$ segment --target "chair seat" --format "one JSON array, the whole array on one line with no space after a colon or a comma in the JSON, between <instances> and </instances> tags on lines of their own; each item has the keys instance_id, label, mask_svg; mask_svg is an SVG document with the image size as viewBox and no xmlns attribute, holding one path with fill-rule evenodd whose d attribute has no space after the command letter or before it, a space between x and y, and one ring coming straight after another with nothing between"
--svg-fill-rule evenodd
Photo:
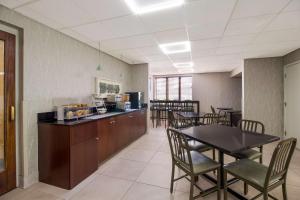
<instances>
[{"instance_id":1,"label":"chair seat","mask_svg":"<svg viewBox=\"0 0 300 200\"><path fill-rule=\"evenodd\" d=\"M189 140L188 143L189 147L193 150L195 151L204 152L212 149L211 147L200 142L193 140Z\"/></svg>"},{"instance_id":2,"label":"chair seat","mask_svg":"<svg viewBox=\"0 0 300 200\"><path fill-rule=\"evenodd\" d=\"M243 151L242 151L235 154L233 156L240 159L247 159L245 158L253 160L261 157L262 155L262 153L253 149L248 149Z\"/></svg>"},{"instance_id":3,"label":"chair seat","mask_svg":"<svg viewBox=\"0 0 300 200\"><path fill-rule=\"evenodd\" d=\"M224 168L227 172L240 179L247 182L248 183L257 186L262 190L263 190L267 173L268 169L268 167L252 160L247 159L243 159L227 165ZM270 183L275 183L273 182L277 180L270 180Z\"/></svg>"},{"instance_id":4,"label":"chair seat","mask_svg":"<svg viewBox=\"0 0 300 200\"><path fill-rule=\"evenodd\" d=\"M195 174L199 174L216 169L220 167L220 164L217 162L202 154L197 152L198 151L192 151L191 154L193 165L193 169Z\"/></svg>"}]
</instances>

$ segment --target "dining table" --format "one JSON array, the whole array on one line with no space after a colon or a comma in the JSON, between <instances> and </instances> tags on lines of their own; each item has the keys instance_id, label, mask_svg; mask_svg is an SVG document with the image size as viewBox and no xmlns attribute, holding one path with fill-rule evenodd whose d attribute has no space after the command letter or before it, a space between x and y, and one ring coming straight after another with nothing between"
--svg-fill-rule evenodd
<instances>
[{"instance_id":1,"label":"dining table","mask_svg":"<svg viewBox=\"0 0 300 200\"><path fill-rule=\"evenodd\" d=\"M233 115L236 114L240 114L241 112L241 110L224 110L226 114L227 112L228 116L229 114L230 126L233 126Z\"/></svg>"},{"instance_id":2,"label":"dining table","mask_svg":"<svg viewBox=\"0 0 300 200\"><path fill-rule=\"evenodd\" d=\"M239 129L239 128L221 125L217 124L213 125L196 126L184 129L178 130L183 134L187 136L187 137L205 144L210 146L218 150L218 162L220 163L221 167L220 173L221 177L221 188L225 187L224 186L224 155L233 155L244 150L245 150L261 146L280 140L280 138L276 136L265 134L261 134L249 132L245 132ZM246 200L248 199L232 189L228 188L228 192L235 196L237 199ZM204 177L215 183L218 181L212 176L206 174ZM228 185L232 184L239 180L232 178L234 179L228 180Z\"/></svg>"}]
</instances>

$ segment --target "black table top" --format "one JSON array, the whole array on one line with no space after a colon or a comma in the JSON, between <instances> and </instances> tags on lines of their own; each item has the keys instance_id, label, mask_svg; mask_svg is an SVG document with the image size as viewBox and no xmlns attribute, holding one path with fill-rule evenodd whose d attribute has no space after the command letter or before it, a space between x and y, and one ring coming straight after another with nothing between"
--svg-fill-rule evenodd
<instances>
[{"instance_id":1,"label":"black table top","mask_svg":"<svg viewBox=\"0 0 300 200\"><path fill-rule=\"evenodd\" d=\"M216 109L221 110L232 110L232 108L226 107L219 107Z\"/></svg>"},{"instance_id":2,"label":"black table top","mask_svg":"<svg viewBox=\"0 0 300 200\"><path fill-rule=\"evenodd\" d=\"M223 110L227 113L241 113L241 110Z\"/></svg>"},{"instance_id":3,"label":"black table top","mask_svg":"<svg viewBox=\"0 0 300 200\"><path fill-rule=\"evenodd\" d=\"M276 136L273 136L265 134L259 134L246 132L242 132L240 129L232 127L220 125L208 125L204 126L197 126L186 129L182 129L179 131L191 138L203 143L211 146L223 152L228 154L232 154L248 149L260 146L280 140L280 138Z\"/></svg>"},{"instance_id":4,"label":"black table top","mask_svg":"<svg viewBox=\"0 0 300 200\"><path fill-rule=\"evenodd\" d=\"M200 118L204 116L206 114L203 112L198 113L194 112L177 112L178 115L184 118Z\"/></svg>"}]
</instances>

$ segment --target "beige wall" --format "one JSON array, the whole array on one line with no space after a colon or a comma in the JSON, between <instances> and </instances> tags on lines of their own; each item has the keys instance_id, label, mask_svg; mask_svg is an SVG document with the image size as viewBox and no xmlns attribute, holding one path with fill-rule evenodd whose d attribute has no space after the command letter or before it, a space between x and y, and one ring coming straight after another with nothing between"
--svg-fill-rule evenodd
<instances>
[{"instance_id":1,"label":"beige wall","mask_svg":"<svg viewBox=\"0 0 300 200\"><path fill-rule=\"evenodd\" d=\"M131 65L131 77L132 81L131 90L134 91L140 91L144 92L144 99L145 103L147 103L149 99L148 88L148 70L149 72L148 64L144 63L146 64L141 64Z\"/></svg>"},{"instance_id":2,"label":"beige wall","mask_svg":"<svg viewBox=\"0 0 300 200\"><path fill-rule=\"evenodd\" d=\"M38 181L38 165L37 134L37 113L51 110L53 107L53 99L58 98L79 98L83 99L90 95L94 92L94 77L98 76L120 82L124 91L131 90L132 81L131 78L131 66L115 58L102 53L102 59L101 63L102 67L101 71L96 70L98 63L98 51L95 49L54 30L19 14L0 5L0 20L24 29L24 51L23 90L24 95L20 99L20 103L23 114L22 113L23 120L21 142L23 150L20 156L21 158L20 184L26 187Z\"/></svg>"},{"instance_id":3,"label":"beige wall","mask_svg":"<svg viewBox=\"0 0 300 200\"><path fill-rule=\"evenodd\" d=\"M263 122L265 125L267 135L268 134L282 136L283 132L283 61L282 57L276 57L273 58L246 59L244 62L244 75L243 73L244 81L244 118L247 119L257 120Z\"/></svg>"},{"instance_id":4,"label":"beige wall","mask_svg":"<svg viewBox=\"0 0 300 200\"><path fill-rule=\"evenodd\" d=\"M300 60L300 49L298 49L296 50L292 52L291 52L283 57L284 66L285 65L287 65L295 62L299 62Z\"/></svg>"},{"instance_id":5,"label":"beige wall","mask_svg":"<svg viewBox=\"0 0 300 200\"><path fill-rule=\"evenodd\" d=\"M231 78L229 73L209 73L205 74L193 74L193 100L200 100L200 112L211 112L210 107L212 105L215 107L231 107L237 110L241 110L242 88L242 83L241 78Z\"/></svg>"}]
</instances>

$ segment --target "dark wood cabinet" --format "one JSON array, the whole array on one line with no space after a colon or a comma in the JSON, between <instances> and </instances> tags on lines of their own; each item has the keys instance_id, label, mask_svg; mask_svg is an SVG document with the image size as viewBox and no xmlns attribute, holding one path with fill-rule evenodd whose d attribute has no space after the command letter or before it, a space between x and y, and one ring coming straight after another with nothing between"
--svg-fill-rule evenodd
<instances>
[{"instance_id":1,"label":"dark wood cabinet","mask_svg":"<svg viewBox=\"0 0 300 200\"><path fill-rule=\"evenodd\" d=\"M67 189L71 189L92 173L97 170L98 166L97 157L97 128L94 122L87 123L71 126L54 125L45 123L40 123L38 127L39 129L39 143L38 147L39 151L39 180L43 182Z\"/></svg>"},{"instance_id":2,"label":"dark wood cabinet","mask_svg":"<svg viewBox=\"0 0 300 200\"><path fill-rule=\"evenodd\" d=\"M39 160L39 181L67 189L71 189L95 171L97 170L99 164L113 155L135 140L146 132L146 110L138 110L136 111L122 114L111 117L88 122L78 123L74 125L64 125L52 123L39 123L38 127L39 131L38 139Z\"/></svg>"}]
</instances>

